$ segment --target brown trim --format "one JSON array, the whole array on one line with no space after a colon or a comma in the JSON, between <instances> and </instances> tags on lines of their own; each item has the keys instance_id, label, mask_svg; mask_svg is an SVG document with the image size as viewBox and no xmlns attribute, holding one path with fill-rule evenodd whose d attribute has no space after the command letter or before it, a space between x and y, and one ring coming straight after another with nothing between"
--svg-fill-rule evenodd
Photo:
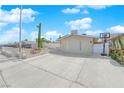
<instances>
[{"instance_id":1,"label":"brown trim","mask_svg":"<svg viewBox=\"0 0 124 93\"><path fill-rule=\"evenodd\" d=\"M95 42L92 44L102 44L104 42Z\"/></svg>"}]
</instances>

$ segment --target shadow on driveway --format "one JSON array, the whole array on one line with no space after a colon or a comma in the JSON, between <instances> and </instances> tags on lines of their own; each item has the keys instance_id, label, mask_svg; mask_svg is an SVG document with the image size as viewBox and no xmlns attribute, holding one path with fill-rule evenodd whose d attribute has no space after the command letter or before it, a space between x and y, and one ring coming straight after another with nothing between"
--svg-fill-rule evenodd
<instances>
[{"instance_id":1,"label":"shadow on driveway","mask_svg":"<svg viewBox=\"0 0 124 93\"><path fill-rule=\"evenodd\" d=\"M100 59L102 60L106 59L104 60L110 60L108 62L114 66L121 67L122 67L119 63L112 59L108 56L102 56L97 54L93 54L85 55L77 53L70 53L62 51L59 49L51 49L50 48L49 53L56 55L64 56L69 57L74 57L85 58L89 58L95 60L96 59Z\"/></svg>"},{"instance_id":2,"label":"shadow on driveway","mask_svg":"<svg viewBox=\"0 0 124 93\"><path fill-rule=\"evenodd\" d=\"M62 51L59 49L51 49L50 48L49 53L57 55L65 56L70 57L74 57L87 58L94 58L105 59L109 59L109 57L104 56L106 57L96 54L90 54L84 55L80 53L70 53Z\"/></svg>"}]
</instances>

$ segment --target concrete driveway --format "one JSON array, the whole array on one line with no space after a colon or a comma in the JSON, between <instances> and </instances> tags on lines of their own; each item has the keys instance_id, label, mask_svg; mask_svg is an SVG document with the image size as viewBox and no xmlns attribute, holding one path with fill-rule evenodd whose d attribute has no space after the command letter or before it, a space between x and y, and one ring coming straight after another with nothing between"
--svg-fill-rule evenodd
<instances>
[{"instance_id":1,"label":"concrete driveway","mask_svg":"<svg viewBox=\"0 0 124 93\"><path fill-rule=\"evenodd\" d=\"M107 87L124 87L124 68L122 67L116 62L110 59L105 57L95 56L86 56L88 57L81 55L71 55L66 53L62 53L62 52L57 54L56 52L50 52L50 53L39 56L32 58L20 61L16 60L17 61L10 60L3 62L0 63L0 87L17 87L21 88L30 87L30 88L35 87L35 88L42 87L40 88L44 87L48 88L49 87L54 87L58 88L59 87L66 88L70 87L71 88L73 87L78 88L93 87L97 88L102 87L100 88Z\"/></svg>"}]
</instances>

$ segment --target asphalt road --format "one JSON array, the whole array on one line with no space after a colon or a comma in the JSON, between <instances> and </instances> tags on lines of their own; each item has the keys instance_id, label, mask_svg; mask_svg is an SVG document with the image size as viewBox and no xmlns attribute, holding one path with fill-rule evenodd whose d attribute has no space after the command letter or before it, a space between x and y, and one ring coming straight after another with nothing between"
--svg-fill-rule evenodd
<instances>
[{"instance_id":1,"label":"asphalt road","mask_svg":"<svg viewBox=\"0 0 124 93\"><path fill-rule=\"evenodd\" d=\"M26 59L27 60L17 61L9 60L4 62L0 62L0 87L11 87L16 88L14 87L23 88L33 88L31 87L38 88L38 87L43 88L43 87L47 88L51 87L52 89L53 87L60 88L58 87L65 88L74 88L72 87L79 88L86 88L88 87L93 88L97 88L102 87L100 88L109 87L124 87L124 67L121 67L118 63L114 61L109 58L105 57L93 56L87 56L78 55L80 56L61 53L51 52L46 54L32 58ZM1 58L2 58L1 54L0 57Z\"/></svg>"}]
</instances>

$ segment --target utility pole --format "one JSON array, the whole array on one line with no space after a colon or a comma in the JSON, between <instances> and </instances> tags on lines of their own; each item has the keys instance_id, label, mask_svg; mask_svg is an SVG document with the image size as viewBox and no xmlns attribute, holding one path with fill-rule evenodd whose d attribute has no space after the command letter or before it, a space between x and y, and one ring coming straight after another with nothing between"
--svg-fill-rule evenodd
<instances>
[{"instance_id":1,"label":"utility pole","mask_svg":"<svg viewBox=\"0 0 124 93\"><path fill-rule=\"evenodd\" d=\"M21 47L22 43L21 45L21 39L22 27L22 4L20 7L20 14L19 27L19 58L21 58L22 48L21 50L22 45Z\"/></svg>"}]
</instances>

